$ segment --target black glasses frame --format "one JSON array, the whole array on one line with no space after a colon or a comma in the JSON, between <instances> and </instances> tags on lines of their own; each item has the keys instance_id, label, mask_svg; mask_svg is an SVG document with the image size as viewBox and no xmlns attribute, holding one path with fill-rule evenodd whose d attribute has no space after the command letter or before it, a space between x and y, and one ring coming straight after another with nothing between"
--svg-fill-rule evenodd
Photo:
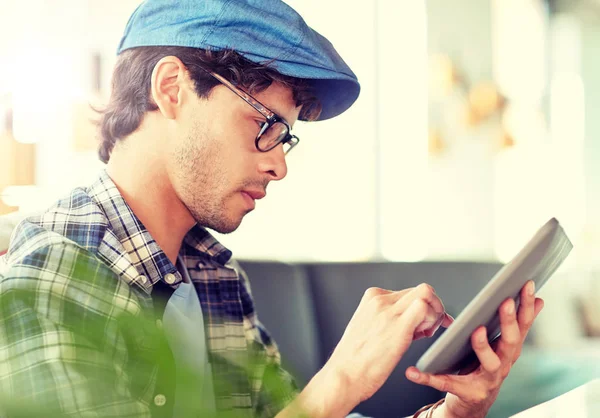
<instances>
[{"instance_id":1,"label":"black glasses frame","mask_svg":"<svg viewBox=\"0 0 600 418\"><path fill-rule=\"evenodd\" d=\"M201 68L206 72L246 102L262 115L267 120L262 126L255 140L255 145L256 149L262 152L267 152L275 148L280 144L287 145L287 150L284 146L284 152L286 155L299 143L300 139L291 133L291 128L288 122L280 116L268 108L246 92L240 89L219 74L207 70L202 67ZM264 133L277 123L281 123L288 129L282 138L267 148L260 148L260 140Z\"/></svg>"}]
</instances>

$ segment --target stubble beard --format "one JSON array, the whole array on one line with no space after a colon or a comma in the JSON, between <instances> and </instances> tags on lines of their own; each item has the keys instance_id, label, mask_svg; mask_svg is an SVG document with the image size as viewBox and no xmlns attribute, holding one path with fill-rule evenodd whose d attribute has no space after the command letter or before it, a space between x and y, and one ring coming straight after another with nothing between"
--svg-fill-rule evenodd
<instances>
[{"instance_id":1,"label":"stubble beard","mask_svg":"<svg viewBox=\"0 0 600 418\"><path fill-rule=\"evenodd\" d=\"M224 168L225 157L215 140L209 138L198 129L194 129L181 148L175 152L174 158L177 167L176 172L177 182L179 186L178 196L198 225L212 229L223 234L227 234L236 230L241 223L243 216L238 219L228 213L226 202L235 198L238 191L227 192L227 177Z\"/></svg>"}]
</instances>

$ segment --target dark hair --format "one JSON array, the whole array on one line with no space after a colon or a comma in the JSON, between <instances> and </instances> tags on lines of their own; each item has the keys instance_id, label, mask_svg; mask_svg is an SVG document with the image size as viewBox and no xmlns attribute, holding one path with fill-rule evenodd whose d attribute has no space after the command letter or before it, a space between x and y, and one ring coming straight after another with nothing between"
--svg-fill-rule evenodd
<instances>
[{"instance_id":1,"label":"dark hair","mask_svg":"<svg viewBox=\"0 0 600 418\"><path fill-rule=\"evenodd\" d=\"M97 110L101 116L98 122L100 134L99 159L107 163L116 142L128 136L138 128L146 112L159 109L150 96L151 75L156 64L165 56L176 56L181 60L188 70L190 77L194 82L195 90L200 97L206 98L218 82L201 68L218 73L235 84L240 86L252 94L265 90L273 82L278 82L292 89L293 97L297 106L302 106L300 118L308 120L317 120L321 111L321 105L313 93L308 81L283 75L269 67L269 63L259 64L252 62L233 50L225 50L215 51L184 47L137 47L122 52L118 57L113 75L111 96L108 104L103 110Z\"/></svg>"}]
</instances>

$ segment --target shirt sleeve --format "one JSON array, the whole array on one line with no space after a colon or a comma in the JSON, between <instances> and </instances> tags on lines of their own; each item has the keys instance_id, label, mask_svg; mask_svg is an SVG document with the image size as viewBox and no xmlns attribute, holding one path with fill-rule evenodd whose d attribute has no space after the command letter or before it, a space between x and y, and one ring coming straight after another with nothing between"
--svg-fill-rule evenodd
<instances>
[{"instance_id":1,"label":"shirt sleeve","mask_svg":"<svg viewBox=\"0 0 600 418\"><path fill-rule=\"evenodd\" d=\"M47 417L62 416L92 417L107 416L150 417L148 402L142 401L148 389L143 374L151 375L152 371L139 362L134 369L128 359L128 349L138 337L122 327L140 310L129 289L107 267L88 252L74 245L58 244L38 249L11 266L0 279L0 409L5 416Z\"/></svg>"}]
</instances>

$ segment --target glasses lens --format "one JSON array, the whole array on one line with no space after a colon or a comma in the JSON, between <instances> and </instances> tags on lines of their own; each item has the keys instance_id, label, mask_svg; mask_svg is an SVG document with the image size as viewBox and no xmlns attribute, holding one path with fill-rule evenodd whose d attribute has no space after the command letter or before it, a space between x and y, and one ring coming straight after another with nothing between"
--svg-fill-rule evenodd
<instances>
[{"instance_id":1,"label":"glasses lens","mask_svg":"<svg viewBox=\"0 0 600 418\"><path fill-rule=\"evenodd\" d=\"M260 137L258 141L258 148L262 151L266 151L270 150L286 139L288 134L288 130L286 125L280 122L276 122L268 128Z\"/></svg>"}]
</instances>

